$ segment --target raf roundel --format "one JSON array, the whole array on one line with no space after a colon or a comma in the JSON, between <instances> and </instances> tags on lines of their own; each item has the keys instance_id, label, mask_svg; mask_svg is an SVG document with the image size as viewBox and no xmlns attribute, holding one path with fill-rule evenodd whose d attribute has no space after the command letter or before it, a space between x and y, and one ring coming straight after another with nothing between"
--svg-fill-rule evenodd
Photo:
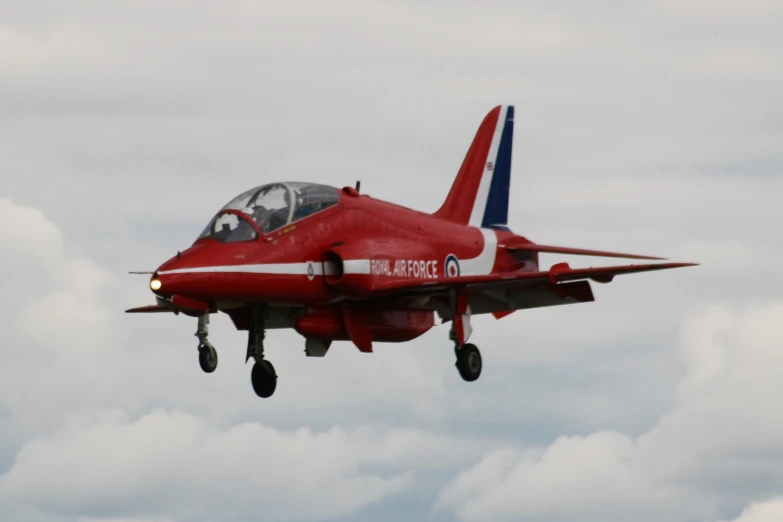
<instances>
[{"instance_id":1,"label":"raf roundel","mask_svg":"<svg viewBox=\"0 0 783 522\"><path fill-rule=\"evenodd\" d=\"M460 269L458 260L454 254L449 254L446 258L444 266L445 266L445 273L446 277L458 277L460 274Z\"/></svg>"}]
</instances>

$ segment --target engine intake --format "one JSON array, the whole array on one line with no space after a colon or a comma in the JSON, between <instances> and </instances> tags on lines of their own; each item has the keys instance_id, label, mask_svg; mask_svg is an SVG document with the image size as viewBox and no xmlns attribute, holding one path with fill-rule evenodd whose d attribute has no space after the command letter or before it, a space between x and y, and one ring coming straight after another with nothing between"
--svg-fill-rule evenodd
<instances>
[{"instance_id":1,"label":"engine intake","mask_svg":"<svg viewBox=\"0 0 783 522\"><path fill-rule=\"evenodd\" d=\"M324 268L324 273L325 279L328 284L334 284L339 282L344 276L344 262L342 257L336 252L332 250L327 250L323 256Z\"/></svg>"}]
</instances>

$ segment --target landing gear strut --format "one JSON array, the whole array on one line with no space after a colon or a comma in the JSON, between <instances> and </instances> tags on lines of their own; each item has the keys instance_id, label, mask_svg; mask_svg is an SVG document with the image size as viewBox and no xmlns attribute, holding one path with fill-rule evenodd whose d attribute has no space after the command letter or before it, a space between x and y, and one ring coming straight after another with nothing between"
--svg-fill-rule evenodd
<instances>
[{"instance_id":1,"label":"landing gear strut","mask_svg":"<svg viewBox=\"0 0 783 522\"><path fill-rule=\"evenodd\" d=\"M246 357L246 362L252 357L255 361L254 365L251 371L251 383L255 392L259 397L266 398L271 397L275 392L277 381L277 376L273 365L268 360L264 359L264 347L263 342L265 337L263 309L257 308L248 309L249 322L248 341Z\"/></svg>"},{"instance_id":2,"label":"landing gear strut","mask_svg":"<svg viewBox=\"0 0 783 522\"><path fill-rule=\"evenodd\" d=\"M218 364L218 357L217 352L213 345L208 340L208 335L209 315L205 314L198 317L198 324L197 331L195 335L199 341L198 349L199 355L199 363L202 370L206 373L210 373L214 372Z\"/></svg>"}]
</instances>

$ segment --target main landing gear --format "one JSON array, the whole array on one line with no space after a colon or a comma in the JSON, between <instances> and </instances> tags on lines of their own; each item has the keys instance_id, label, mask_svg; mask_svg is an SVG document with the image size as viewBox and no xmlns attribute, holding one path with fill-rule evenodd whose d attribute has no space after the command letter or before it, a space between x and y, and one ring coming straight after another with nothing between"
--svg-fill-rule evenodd
<instances>
[{"instance_id":1,"label":"main landing gear","mask_svg":"<svg viewBox=\"0 0 783 522\"><path fill-rule=\"evenodd\" d=\"M476 380L480 377L483 365L481 355L479 350L474 344L468 343L464 343L460 344L460 337L457 333L456 321L453 321L449 335L450 339L454 342L455 346L456 363L455 364L462 379L468 382L472 382Z\"/></svg>"},{"instance_id":2,"label":"main landing gear","mask_svg":"<svg viewBox=\"0 0 783 522\"><path fill-rule=\"evenodd\" d=\"M272 396L276 389L277 377L273 364L264 358L264 347L263 343L265 336L263 317L263 310L258 308L252 308L248 310L249 322L248 343L247 347L246 362L252 357L255 361L251 373L251 382L253 389L258 396L262 398L267 398Z\"/></svg>"}]
</instances>

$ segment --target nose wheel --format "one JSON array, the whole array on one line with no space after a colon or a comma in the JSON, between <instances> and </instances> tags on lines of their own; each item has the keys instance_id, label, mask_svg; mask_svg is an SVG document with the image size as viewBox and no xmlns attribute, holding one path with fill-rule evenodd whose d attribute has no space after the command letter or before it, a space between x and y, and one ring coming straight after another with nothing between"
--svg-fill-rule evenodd
<instances>
[{"instance_id":1,"label":"nose wheel","mask_svg":"<svg viewBox=\"0 0 783 522\"><path fill-rule=\"evenodd\" d=\"M199 340L198 350L199 356L199 364L202 370L206 373L210 373L214 372L218 364L218 357L217 352L213 345L208 340L208 335L209 315L205 314L198 317L198 324L196 336Z\"/></svg>"},{"instance_id":2,"label":"nose wheel","mask_svg":"<svg viewBox=\"0 0 783 522\"><path fill-rule=\"evenodd\" d=\"M456 355L456 366L462 379L468 382L472 382L478 379L481 373L482 367L482 359L479 349L474 345L469 343L455 349Z\"/></svg>"},{"instance_id":3,"label":"nose wheel","mask_svg":"<svg viewBox=\"0 0 783 522\"><path fill-rule=\"evenodd\" d=\"M198 347L199 355L199 364L203 372L208 373L214 372L218 364L218 357L217 352L213 346L211 344L207 345L202 345Z\"/></svg>"}]
</instances>

